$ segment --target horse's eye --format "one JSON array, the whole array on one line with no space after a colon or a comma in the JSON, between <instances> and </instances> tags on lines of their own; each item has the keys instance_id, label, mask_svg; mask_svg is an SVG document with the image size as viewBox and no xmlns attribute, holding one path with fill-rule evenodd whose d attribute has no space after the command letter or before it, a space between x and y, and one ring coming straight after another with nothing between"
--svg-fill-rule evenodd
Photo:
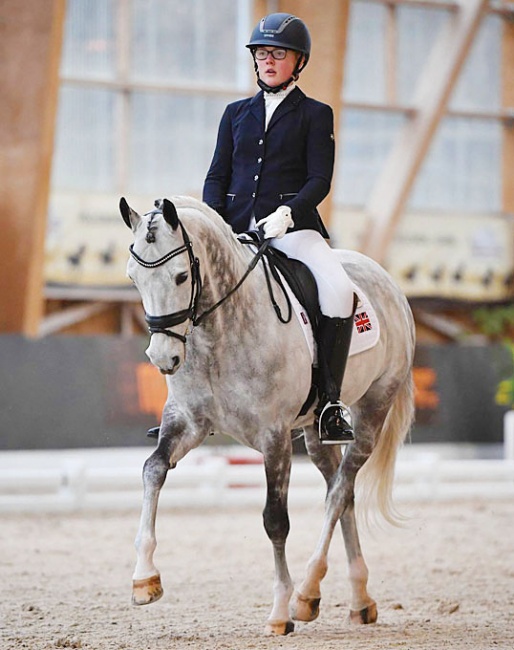
<instances>
[{"instance_id":1,"label":"horse's eye","mask_svg":"<svg viewBox=\"0 0 514 650\"><path fill-rule=\"evenodd\" d=\"M183 273L178 274L176 278L176 284L179 285L183 284L188 278L188 274L187 272L183 272Z\"/></svg>"}]
</instances>

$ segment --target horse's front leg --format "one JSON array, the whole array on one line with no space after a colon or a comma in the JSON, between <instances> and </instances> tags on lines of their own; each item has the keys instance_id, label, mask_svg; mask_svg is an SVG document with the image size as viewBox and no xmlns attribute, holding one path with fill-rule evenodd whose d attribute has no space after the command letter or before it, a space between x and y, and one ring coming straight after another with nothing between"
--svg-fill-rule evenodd
<instances>
[{"instance_id":1,"label":"horse's front leg","mask_svg":"<svg viewBox=\"0 0 514 650\"><path fill-rule=\"evenodd\" d=\"M288 569L285 550L286 541L289 531L289 520L287 503L291 466L291 443L287 436L281 437L278 431L271 432L273 440L264 453L264 457L267 485L267 497L263 515L264 528L273 546L275 569L274 592L273 607L267 622L265 630L267 634L286 635L294 630L294 624L290 618L289 611L289 604L293 591L293 585Z\"/></svg>"},{"instance_id":2,"label":"horse's front leg","mask_svg":"<svg viewBox=\"0 0 514 650\"><path fill-rule=\"evenodd\" d=\"M156 546L155 526L158 502L160 491L165 481L169 468L169 452L167 446L163 439L157 448L144 464L143 473L144 492L142 509L139 527L135 542L137 557L136 567L133 576L133 592L132 601L134 605L140 605L149 604L159 599L163 593L159 572L154 565L153 558Z\"/></svg>"}]
</instances>

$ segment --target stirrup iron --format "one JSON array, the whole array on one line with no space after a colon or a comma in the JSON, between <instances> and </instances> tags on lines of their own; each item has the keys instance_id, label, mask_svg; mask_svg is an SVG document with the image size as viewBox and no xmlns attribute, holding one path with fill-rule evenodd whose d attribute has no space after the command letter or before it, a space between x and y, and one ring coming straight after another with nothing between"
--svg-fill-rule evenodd
<instances>
[{"instance_id":1,"label":"stirrup iron","mask_svg":"<svg viewBox=\"0 0 514 650\"><path fill-rule=\"evenodd\" d=\"M334 444L345 445L354 441L354 436L353 431L351 414L349 408L342 402L338 400L334 402L328 401L323 408L318 419L318 434L321 444ZM340 431L330 432L326 431L326 422L324 422L324 416L329 417L327 412L333 409L339 409L341 413L341 424Z\"/></svg>"}]
</instances>

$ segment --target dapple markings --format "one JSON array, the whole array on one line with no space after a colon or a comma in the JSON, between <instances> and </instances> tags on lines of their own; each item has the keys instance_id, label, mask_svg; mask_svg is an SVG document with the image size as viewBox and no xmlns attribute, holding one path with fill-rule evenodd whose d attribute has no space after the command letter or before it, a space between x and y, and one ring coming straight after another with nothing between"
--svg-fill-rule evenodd
<instances>
[{"instance_id":1,"label":"dapple markings","mask_svg":"<svg viewBox=\"0 0 514 650\"><path fill-rule=\"evenodd\" d=\"M351 586L350 621L357 623L374 623L377 618L376 604L367 592L368 571L361 551L354 509L354 490L358 472L358 502L365 515L374 504L388 521L395 521L391 497L396 454L409 429L413 418L412 364L415 344L413 319L405 297L386 272L372 260L354 252L340 251L341 262L354 282L363 289L375 309L382 326L377 346L350 358L342 390L342 400L351 407L356 438L342 458L340 447L320 445L313 424L313 413L297 418L311 385L310 354L297 319L285 325L278 321L267 293L260 263L235 293L205 319L200 316L228 294L246 272L254 254L239 242L220 216L204 204L187 196L161 202L162 215L154 211L141 217L122 199L119 206L124 220L135 236L127 271L140 292L149 323L156 326L146 353L151 361L166 377L168 392L157 447L143 465L144 494L140 524L136 540L137 561L134 573L133 603L150 604L162 596L161 578L152 558L156 547L155 527L158 499L169 469L174 467L190 450L200 445L211 431L223 433L263 454L267 486L266 502L263 513L264 526L273 548L275 565L274 600L265 631L285 635L294 629L293 620L312 621L319 615L321 583L328 569L328 550L337 521L341 525L347 556ZM289 530L287 501L292 455L291 429L304 427L307 452L327 482L324 522L316 549L309 560L303 582L294 590L286 559L286 540Z\"/></svg>"}]
</instances>

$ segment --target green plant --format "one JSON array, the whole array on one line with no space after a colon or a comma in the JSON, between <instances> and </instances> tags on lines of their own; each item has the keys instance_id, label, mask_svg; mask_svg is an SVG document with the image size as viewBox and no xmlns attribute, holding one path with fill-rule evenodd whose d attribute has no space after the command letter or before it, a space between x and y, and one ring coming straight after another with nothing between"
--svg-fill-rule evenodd
<instances>
[{"instance_id":1,"label":"green plant","mask_svg":"<svg viewBox=\"0 0 514 650\"><path fill-rule=\"evenodd\" d=\"M478 329L486 336L493 341L501 342L509 351L511 355L513 364L510 372L511 376L500 381L497 387L495 398L497 404L514 409L514 305L509 305L490 307L482 307L476 310L473 314L474 321Z\"/></svg>"},{"instance_id":2,"label":"green plant","mask_svg":"<svg viewBox=\"0 0 514 650\"><path fill-rule=\"evenodd\" d=\"M473 314L473 319L480 332L493 340L508 342L514 340L514 304L511 305L507 305L491 307L482 307L475 310Z\"/></svg>"},{"instance_id":3,"label":"green plant","mask_svg":"<svg viewBox=\"0 0 514 650\"><path fill-rule=\"evenodd\" d=\"M509 350L512 356L513 365L512 370L512 377L499 382L495 398L496 403L502 406L507 406L512 409L514 409L514 344L505 342L505 345Z\"/></svg>"}]
</instances>

